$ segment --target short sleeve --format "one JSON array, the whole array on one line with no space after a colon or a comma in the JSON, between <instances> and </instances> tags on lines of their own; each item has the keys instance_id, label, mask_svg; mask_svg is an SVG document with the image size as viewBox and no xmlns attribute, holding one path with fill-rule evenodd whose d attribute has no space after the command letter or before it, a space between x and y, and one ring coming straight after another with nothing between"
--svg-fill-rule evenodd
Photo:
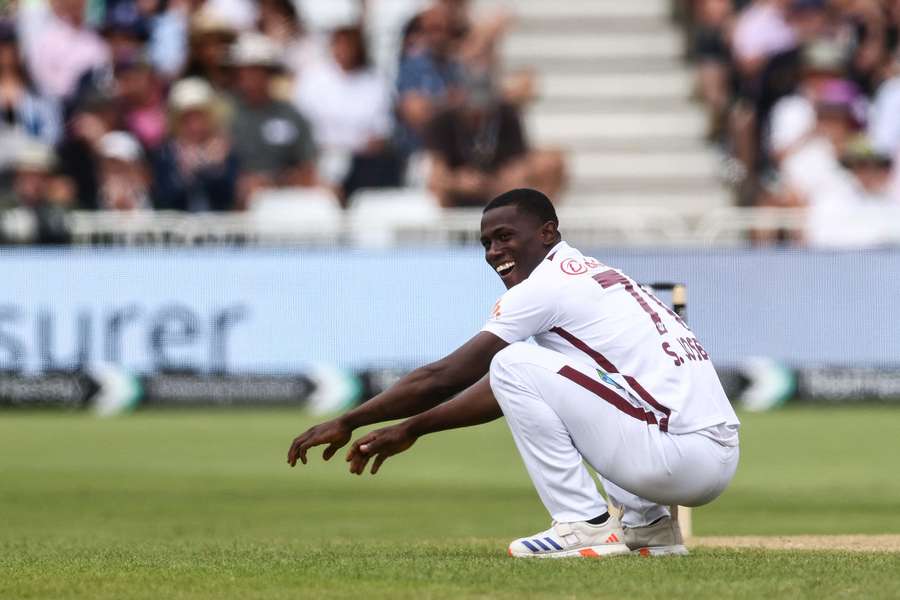
<instances>
[{"instance_id":1,"label":"short sleeve","mask_svg":"<svg viewBox=\"0 0 900 600\"><path fill-rule=\"evenodd\" d=\"M530 286L525 281L507 291L495 304L490 318L482 329L499 337L508 343L526 340L530 337L547 331L554 326L557 302L552 290L534 285Z\"/></svg>"}]
</instances>

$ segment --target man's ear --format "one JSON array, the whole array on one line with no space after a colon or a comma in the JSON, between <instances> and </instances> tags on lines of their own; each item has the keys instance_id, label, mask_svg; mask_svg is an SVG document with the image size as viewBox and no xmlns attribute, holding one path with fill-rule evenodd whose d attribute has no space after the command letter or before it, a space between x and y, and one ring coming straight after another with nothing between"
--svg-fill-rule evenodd
<instances>
[{"instance_id":1,"label":"man's ear","mask_svg":"<svg viewBox=\"0 0 900 600\"><path fill-rule=\"evenodd\" d=\"M557 226L553 221L548 221L542 225L541 232L542 241L544 245L551 246L556 244L559 236Z\"/></svg>"}]
</instances>

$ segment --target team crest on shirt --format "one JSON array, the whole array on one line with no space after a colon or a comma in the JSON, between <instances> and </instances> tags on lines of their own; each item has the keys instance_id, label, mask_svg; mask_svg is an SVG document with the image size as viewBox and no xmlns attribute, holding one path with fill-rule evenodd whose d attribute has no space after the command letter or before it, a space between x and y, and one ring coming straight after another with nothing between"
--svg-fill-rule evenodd
<instances>
[{"instance_id":1,"label":"team crest on shirt","mask_svg":"<svg viewBox=\"0 0 900 600\"><path fill-rule=\"evenodd\" d=\"M580 275L586 273L588 269L583 263L575 259L570 258L560 262L560 267L563 272L569 275Z\"/></svg>"},{"instance_id":2,"label":"team crest on shirt","mask_svg":"<svg viewBox=\"0 0 900 600\"><path fill-rule=\"evenodd\" d=\"M491 318L496 318L500 317L501 313L501 301L498 299L494 305L491 311Z\"/></svg>"}]
</instances>

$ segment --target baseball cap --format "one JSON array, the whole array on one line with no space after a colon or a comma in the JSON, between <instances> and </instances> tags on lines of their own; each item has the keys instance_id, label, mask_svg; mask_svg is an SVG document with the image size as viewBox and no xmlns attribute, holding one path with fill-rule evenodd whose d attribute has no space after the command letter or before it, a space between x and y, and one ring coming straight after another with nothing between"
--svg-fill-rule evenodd
<instances>
[{"instance_id":1,"label":"baseball cap","mask_svg":"<svg viewBox=\"0 0 900 600\"><path fill-rule=\"evenodd\" d=\"M136 162L143 157L143 152L140 144L134 136L124 131L113 131L107 133L100 138L99 145L99 152L103 157L131 163Z\"/></svg>"},{"instance_id":2,"label":"baseball cap","mask_svg":"<svg viewBox=\"0 0 900 600\"><path fill-rule=\"evenodd\" d=\"M56 163L56 157L53 148L49 145L43 143L33 139L28 139L22 143L15 153L13 161L14 166L17 170L48 172L54 168Z\"/></svg>"},{"instance_id":3,"label":"baseball cap","mask_svg":"<svg viewBox=\"0 0 900 600\"><path fill-rule=\"evenodd\" d=\"M240 67L255 66L277 69L282 67L281 54L277 45L264 34L249 31L241 34L231 47L230 54L230 63L234 66Z\"/></svg>"},{"instance_id":4,"label":"baseball cap","mask_svg":"<svg viewBox=\"0 0 900 600\"><path fill-rule=\"evenodd\" d=\"M215 93L210 84L202 78L198 77L190 77L181 80L174 84L171 89L169 95L169 106L173 111L180 112L197 108L202 108L210 106L214 101L216 97Z\"/></svg>"}]
</instances>

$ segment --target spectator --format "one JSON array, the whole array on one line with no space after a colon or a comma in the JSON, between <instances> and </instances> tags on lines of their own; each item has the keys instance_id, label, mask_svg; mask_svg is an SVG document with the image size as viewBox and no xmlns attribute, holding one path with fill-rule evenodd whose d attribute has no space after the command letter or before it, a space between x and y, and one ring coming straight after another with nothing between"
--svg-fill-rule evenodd
<instances>
[{"instance_id":1,"label":"spectator","mask_svg":"<svg viewBox=\"0 0 900 600\"><path fill-rule=\"evenodd\" d=\"M19 148L15 164L14 199L18 206L29 211L34 219L34 228L33 241L40 244L64 244L70 242L70 235L66 221L66 209L72 199L71 187L66 180L53 173L55 161L51 146L32 140Z\"/></svg>"},{"instance_id":2,"label":"spectator","mask_svg":"<svg viewBox=\"0 0 900 600\"><path fill-rule=\"evenodd\" d=\"M127 2L119 2L113 7L101 29L101 33L109 49L111 64L134 61L145 54L145 47L150 35L149 22L145 17L138 12L137 5Z\"/></svg>"},{"instance_id":3,"label":"spectator","mask_svg":"<svg viewBox=\"0 0 900 600\"><path fill-rule=\"evenodd\" d=\"M229 66L229 50L237 34L230 24L207 7L203 7L192 15L191 20L188 60L184 75L191 77L201 77L207 79L218 92L225 92L231 88L231 70Z\"/></svg>"},{"instance_id":4,"label":"spectator","mask_svg":"<svg viewBox=\"0 0 900 600\"><path fill-rule=\"evenodd\" d=\"M188 78L178 82L173 86L169 98L171 136L153 158L156 208L180 210L193 212L230 210L234 208L235 185L237 177L237 159L222 123L223 109L212 88L204 79Z\"/></svg>"},{"instance_id":5,"label":"spectator","mask_svg":"<svg viewBox=\"0 0 900 600\"><path fill-rule=\"evenodd\" d=\"M293 3L291 0L259 0L258 5L258 13L257 28L277 45L283 49L283 63L292 77L297 78L308 68L322 59L322 53L319 42L311 34L306 31Z\"/></svg>"},{"instance_id":6,"label":"spectator","mask_svg":"<svg viewBox=\"0 0 900 600\"><path fill-rule=\"evenodd\" d=\"M47 21L34 34L34 39L27 49L27 64L37 86L41 93L58 100L65 100L75 93L80 79L88 72L106 67L110 64L110 54L108 46L96 33L84 24L84 15L86 0L50 0L51 12Z\"/></svg>"},{"instance_id":7,"label":"spectator","mask_svg":"<svg viewBox=\"0 0 900 600\"><path fill-rule=\"evenodd\" d=\"M831 81L844 75L847 69L847 55L842 45L827 38L822 38L805 45L801 51L802 71L800 82L794 93L780 98L774 106L770 120L769 147L775 158L779 159L798 143L802 143L815 127L816 121L815 99L819 94L822 87Z\"/></svg>"},{"instance_id":8,"label":"spectator","mask_svg":"<svg viewBox=\"0 0 900 600\"><path fill-rule=\"evenodd\" d=\"M890 156L896 165L900 156L900 52L897 52L885 67L883 79L877 89L871 111L868 129L869 135L876 150Z\"/></svg>"},{"instance_id":9,"label":"spectator","mask_svg":"<svg viewBox=\"0 0 900 600\"><path fill-rule=\"evenodd\" d=\"M272 76L281 68L278 48L262 34L247 32L240 36L232 49L232 62L236 71L235 85L236 97L232 135L241 170L237 191L238 206L244 209L254 193L269 187L314 186L318 181L316 170L316 150L309 123L291 104L273 98L270 88Z\"/></svg>"},{"instance_id":10,"label":"spectator","mask_svg":"<svg viewBox=\"0 0 900 600\"><path fill-rule=\"evenodd\" d=\"M697 90L708 109L710 118L706 137L711 141L720 141L726 130L728 112L736 85L732 76L733 64L729 41L734 16L730 0L698 0L696 23L691 42L691 54L697 66Z\"/></svg>"},{"instance_id":11,"label":"spectator","mask_svg":"<svg viewBox=\"0 0 900 600\"><path fill-rule=\"evenodd\" d=\"M428 124L438 112L451 105L461 80L462 67L453 54L452 25L449 12L443 5L437 5L422 13L420 20L423 46L416 51L408 53L400 63L397 84L397 113L398 119L397 144L402 156L407 157L422 149L423 135Z\"/></svg>"},{"instance_id":12,"label":"spectator","mask_svg":"<svg viewBox=\"0 0 900 600\"><path fill-rule=\"evenodd\" d=\"M11 26L0 25L0 145L7 146L12 143L13 137L23 135L39 139L46 144L55 144L61 136L61 121L57 103L40 96L32 84L21 58L15 32Z\"/></svg>"},{"instance_id":13,"label":"spectator","mask_svg":"<svg viewBox=\"0 0 900 600\"><path fill-rule=\"evenodd\" d=\"M562 186L564 168L561 154L557 152L538 152L529 150L516 107L499 99L488 76L482 74L470 78L466 84L463 103L439 114L430 125L427 139L432 168L429 185L443 207L482 206L503 190L519 187L534 187L556 196Z\"/></svg>"},{"instance_id":14,"label":"spectator","mask_svg":"<svg viewBox=\"0 0 900 600\"><path fill-rule=\"evenodd\" d=\"M164 105L164 96L162 86L149 62L140 55L129 60L123 60L116 64L114 71L115 75L115 90L121 113L122 121L127 130L137 137L145 149L156 149L162 142L166 133L166 117Z\"/></svg>"},{"instance_id":15,"label":"spectator","mask_svg":"<svg viewBox=\"0 0 900 600\"><path fill-rule=\"evenodd\" d=\"M100 183L98 150L101 138L107 133L123 126L120 121L120 113L115 99L110 92L99 90L90 92L80 100L67 124L66 131L57 151L60 162L60 170L74 182L76 188L77 206L82 209L92 210L99 208L98 196Z\"/></svg>"},{"instance_id":16,"label":"spectator","mask_svg":"<svg viewBox=\"0 0 900 600\"><path fill-rule=\"evenodd\" d=\"M740 13L735 24L732 45L737 67L744 80L751 80L756 77L771 56L792 48L796 46L796 39L794 31L788 23L787 9L793 0L755 0Z\"/></svg>"},{"instance_id":17,"label":"spectator","mask_svg":"<svg viewBox=\"0 0 900 600\"><path fill-rule=\"evenodd\" d=\"M99 140L98 153L100 158L99 181L99 208L106 210L122 211L147 210L152 209L150 178L140 144L135 137L125 131L113 131L106 134Z\"/></svg>"},{"instance_id":18,"label":"spectator","mask_svg":"<svg viewBox=\"0 0 900 600\"><path fill-rule=\"evenodd\" d=\"M860 135L850 140L841 157L841 164L850 171L859 183L861 194L864 201L876 205L893 204L900 208L900 200L892 188L891 171L894 162L891 156L876 149L865 135Z\"/></svg>"},{"instance_id":19,"label":"spectator","mask_svg":"<svg viewBox=\"0 0 900 600\"><path fill-rule=\"evenodd\" d=\"M812 132L791 148L781 162L781 171L788 189L793 194L805 205L813 206L854 201L858 195L851 176L842 166L839 161L848 141L860 125L855 104L860 99L858 88L850 82L841 80L832 80L820 86L815 99L816 125Z\"/></svg>"},{"instance_id":20,"label":"spectator","mask_svg":"<svg viewBox=\"0 0 900 600\"><path fill-rule=\"evenodd\" d=\"M535 93L534 74L530 69L522 69L509 73L502 72L498 50L499 44L514 19L512 14L506 8L482 14L476 18L472 13L470 0L437 0L445 8L450 16L454 53L463 64L467 70L474 72L488 72L497 81L504 100L518 106L522 106L533 99Z\"/></svg>"},{"instance_id":21,"label":"spectator","mask_svg":"<svg viewBox=\"0 0 900 600\"><path fill-rule=\"evenodd\" d=\"M358 188L399 186L401 182L399 162L389 145L389 137L392 125L390 113L391 94L387 84L370 64L361 26L350 26L336 29L331 35L331 56L312 65L298 80L295 92L295 100L298 110L310 119L316 140L325 157L333 157L335 166L329 170L326 159L322 173L339 187L339 197L345 200Z\"/></svg>"}]
</instances>

